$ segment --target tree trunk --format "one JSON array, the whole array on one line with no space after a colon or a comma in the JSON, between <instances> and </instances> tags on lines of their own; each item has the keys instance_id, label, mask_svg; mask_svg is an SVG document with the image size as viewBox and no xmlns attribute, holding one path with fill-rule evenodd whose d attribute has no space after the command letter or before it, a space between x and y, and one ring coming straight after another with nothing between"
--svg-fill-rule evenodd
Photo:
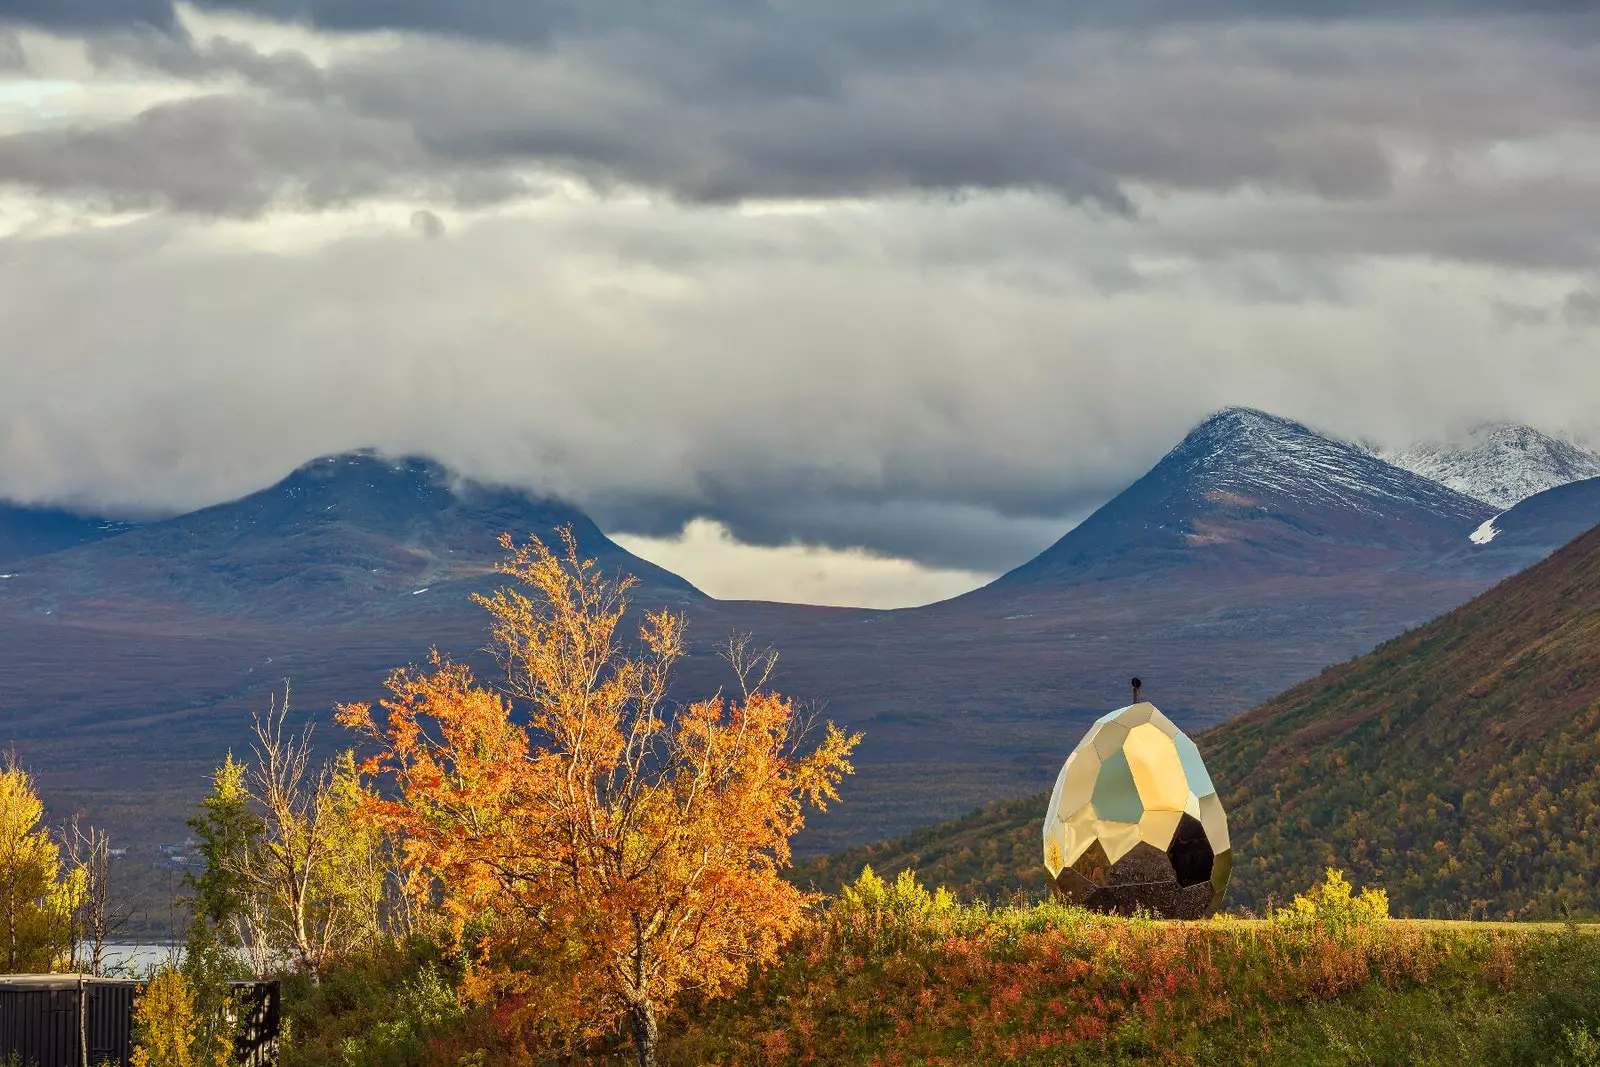
<instances>
[{"instance_id":1,"label":"tree trunk","mask_svg":"<svg viewBox=\"0 0 1600 1067\"><path fill-rule=\"evenodd\" d=\"M12 869L7 887L8 957L8 973L15 973L18 969L17 925L17 913L19 908L16 871Z\"/></svg>"},{"instance_id":2,"label":"tree trunk","mask_svg":"<svg viewBox=\"0 0 1600 1067\"><path fill-rule=\"evenodd\" d=\"M642 997L629 1005L628 1016L636 1057L637 1067L657 1067L658 1029L653 1003L646 997Z\"/></svg>"}]
</instances>

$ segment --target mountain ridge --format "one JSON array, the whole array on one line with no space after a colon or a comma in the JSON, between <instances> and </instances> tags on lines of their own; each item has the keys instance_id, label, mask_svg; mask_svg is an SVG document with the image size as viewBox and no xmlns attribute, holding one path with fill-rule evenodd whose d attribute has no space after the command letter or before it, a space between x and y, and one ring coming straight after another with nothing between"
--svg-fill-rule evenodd
<instances>
[{"instance_id":1,"label":"mountain ridge","mask_svg":"<svg viewBox=\"0 0 1600 1067\"><path fill-rule=\"evenodd\" d=\"M519 541L534 532L549 541L560 527L571 526L582 550L609 569L627 569L655 592L689 600L704 597L690 582L630 553L605 536L587 515L566 503L463 478L433 459L360 450L313 459L268 487L235 499L127 530L114 536L35 557L8 584L1 606L62 614L142 611L151 603L178 603L203 613L349 613L387 597L408 595L443 582L488 576L503 555L497 537L508 532Z\"/></svg>"},{"instance_id":2,"label":"mountain ridge","mask_svg":"<svg viewBox=\"0 0 1600 1067\"><path fill-rule=\"evenodd\" d=\"M1455 565L1480 568L1486 572L1502 572L1514 566L1518 569L1537 563L1600 522L1600 477L1559 485L1528 497L1484 522L1469 535L1467 543L1440 564L1445 567Z\"/></svg>"},{"instance_id":3,"label":"mountain ridge","mask_svg":"<svg viewBox=\"0 0 1600 1067\"><path fill-rule=\"evenodd\" d=\"M60 508L0 502L0 572L8 571L24 560L113 537L135 528L134 524L108 518L92 516Z\"/></svg>"},{"instance_id":4,"label":"mountain ridge","mask_svg":"<svg viewBox=\"0 0 1600 1067\"><path fill-rule=\"evenodd\" d=\"M1490 504L1503 511L1536 494L1572 482L1600 476L1600 453L1570 440L1564 440L1525 425L1494 421L1473 426L1462 439L1451 441L1426 441L1401 449L1378 449L1373 452L1384 460Z\"/></svg>"},{"instance_id":5,"label":"mountain ridge","mask_svg":"<svg viewBox=\"0 0 1600 1067\"><path fill-rule=\"evenodd\" d=\"M1301 566L1313 541L1322 552L1338 550L1341 565L1400 562L1444 547L1492 515L1489 505L1380 460L1362 448L1315 432L1306 425L1253 409L1234 407L1216 413L1204 420L1147 473L1039 555L997 579L993 587L1004 589L1040 582L1072 582L1200 565L1266 573Z\"/></svg>"}]
</instances>

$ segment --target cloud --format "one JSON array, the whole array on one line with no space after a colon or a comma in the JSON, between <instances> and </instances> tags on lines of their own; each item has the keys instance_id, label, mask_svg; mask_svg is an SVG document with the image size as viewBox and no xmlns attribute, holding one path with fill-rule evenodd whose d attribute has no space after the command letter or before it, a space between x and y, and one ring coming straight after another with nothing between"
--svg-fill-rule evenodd
<instances>
[{"instance_id":1,"label":"cloud","mask_svg":"<svg viewBox=\"0 0 1600 1067\"><path fill-rule=\"evenodd\" d=\"M714 574L724 557L751 582L768 565L804 594L819 558L853 576L849 602L913 601L1022 561L1149 467L1210 409L1241 402L1396 445L1492 417L1593 434L1597 369L1583 343L1600 243L1600 39L1589 4L1299 2L882 4L370 3L19 5L0 0L0 61L24 72L0 99L0 496L134 512L191 508L262 487L313 455L366 445L434 454L469 474L568 497L613 530Z\"/></svg>"},{"instance_id":2,"label":"cloud","mask_svg":"<svg viewBox=\"0 0 1600 1067\"><path fill-rule=\"evenodd\" d=\"M16 34L0 27L0 72L19 72L24 69L25 57L20 40Z\"/></svg>"},{"instance_id":3,"label":"cloud","mask_svg":"<svg viewBox=\"0 0 1600 1067\"><path fill-rule=\"evenodd\" d=\"M412 212L410 219L410 225L415 232L426 239L435 240L443 238L447 232L446 226L442 219L434 212L424 209L420 209Z\"/></svg>"},{"instance_id":4,"label":"cloud","mask_svg":"<svg viewBox=\"0 0 1600 1067\"><path fill-rule=\"evenodd\" d=\"M1563 303L1562 310L1567 322L1574 327L1583 327L1600 326L1600 290L1578 289L1569 294Z\"/></svg>"},{"instance_id":5,"label":"cloud","mask_svg":"<svg viewBox=\"0 0 1600 1067\"><path fill-rule=\"evenodd\" d=\"M65 500L118 510L190 508L261 488L310 456L365 445L433 454L472 475L571 498L614 531L667 539L694 516L716 520L746 544L851 547L937 569L991 573L1024 560L1155 462L1204 413L1229 403L1254 404L1346 433L1399 442L1444 431L1456 422L1506 416L1591 433L1597 368L1576 335L1534 328L1515 351L1493 326L1492 298L1553 302L1557 282L1512 281L1496 269L1415 261L1350 264L1338 275L1339 300L1257 298L1226 261L1171 258L1114 295L1050 248L1075 247L1089 261L1120 246L1127 223L1068 210L1050 197L1010 194L945 206L911 198L855 207L747 213L644 201L576 200L460 216L446 241L416 241L409 207L395 204L377 226L368 207L326 217L292 242L281 219L222 225L174 217L0 241L0 314L9 342L0 359L0 497Z\"/></svg>"},{"instance_id":6,"label":"cloud","mask_svg":"<svg viewBox=\"0 0 1600 1067\"><path fill-rule=\"evenodd\" d=\"M309 9L314 24L343 29L388 26L442 32L329 44L323 56L251 43L272 33L260 23L187 26L184 35L114 32L94 40L96 60L193 80L207 95L166 103L126 123L19 135L0 143L0 179L31 188L244 216L278 204L324 206L404 189L451 204L525 196L527 174L574 176L603 191L645 190L704 204L1036 189L1122 215L1148 215L1174 194L1273 194L1291 213L1225 239L1430 254L1504 262L1570 264L1595 254L1600 169L1594 165L1600 37L1567 31L1585 21L1555 3L1541 16L1465 19L1460 5L1419 5L1410 16L1306 20L1341 7L1210 5L1179 19L1173 6L1147 6L1145 19L1062 18L1046 5L996 3L982 21L936 6L892 11L832 3L775 7L671 6L650 14L616 5L331 5ZM472 36L495 25L505 40ZM1254 12L1280 18L1225 21ZM1328 210L1292 213L1307 202Z\"/></svg>"},{"instance_id":7,"label":"cloud","mask_svg":"<svg viewBox=\"0 0 1600 1067\"><path fill-rule=\"evenodd\" d=\"M928 50L968 34L984 24L1000 24L1023 32L1099 26L1140 26L1252 19L1304 22L1377 17L1492 15L1584 16L1593 13L1589 0L1092 0L1066 5L1039 4L1033 0L988 0L979 9L947 0L883 7L855 5L843 0L817 0L802 6L711 0L683 0L667 7L626 2L596 5L577 0L475 0L453 4L397 3L374 0L204 0L201 7L279 20L299 20L330 32L396 29L541 45L564 33L625 29L643 25L685 38L713 22L737 21L746 25L789 30L801 44L839 41L862 50ZM0 17L57 29L116 28L138 25L169 28L178 24L178 6L171 0L7 0Z\"/></svg>"},{"instance_id":8,"label":"cloud","mask_svg":"<svg viewBox=\"0 0 1600 1067\"><path fill-rule=\"evenodd\" d=\"M92 127L27 131L0 138L0 176L22 185L85 198L119 211L160 206L208 214L251 216L273 206L293 204L315 209L382 195L402 194L461 202L504 199L525 189L519 179L484 169L462 171L434 165L407 128L294 103L260 102L239 96L215 95L158 104L129 121Z\"/></svg>"},{"instance_id":9,"label":"cloud","mask_svg":"<svg viewBox=\"0 0 1600 1067\"><path fill-rule=\"evenodd\" d=\"M171 0L5 0L0 5L0 22L8 21L69 31L98 30L136 26L173 30L177 25L176 11Z\"/></svg>"}]
</instances>

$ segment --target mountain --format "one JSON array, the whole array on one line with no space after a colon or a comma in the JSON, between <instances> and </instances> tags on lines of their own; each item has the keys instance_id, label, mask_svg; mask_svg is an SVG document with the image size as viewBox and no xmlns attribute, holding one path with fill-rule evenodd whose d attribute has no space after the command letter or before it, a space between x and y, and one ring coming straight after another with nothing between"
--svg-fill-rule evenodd
<instances>
[{"instance_id":1,"label":"mountain","mask_svg":"<svg viewBox=\"0 0 1600 1067\"><path fill-rule=\"evenodd\" d=\"M1600 783L1593 772L1600 760L1600 530L1594 528L1546 560L1429 625L1290 691L1207 736L1204 746L1227 782L1225 800L1252 873L1241 881L1241 902L1258 906L1269 894L1283 898L1289 868L1304 869L1329 854L1361 880L1380 881L1415 911L1444 914L1485 907L1491 914L1559 914L1564 906L1592 915L1600 910L1600 888L1591 877L1600 861Z\"/></svg>"},{"instance_id":2,"label":"mountain","mask_svg":"<svg viewBox=\"0 0 1600 1067\"><path fill-rule=\"evenodd\" d=\"M29 560L0 589L0 744L15 740L50 789L88 810L117 812L120 833L150 836L174 825L224 751L244 745L248 714L292 678L297 709L325 719L333 702L375 698L386 671L440 650L486 670L484 615L468 594L498 586L496 534L551 536L555 524L571 523L585 553L642 578L635 603L667 605L687 615L690 652L678 680L684 693L708 694L729 681L714 651L735 631L782 651L777 686L866 735L842 804L810 822L798 849L817 852L893 835L1049 784L1051 754L1117 698L1133 673L1170 695L1162 708L1191 733L1230 718L1291 685L1467 600L1497 579L1499 563L1441 564L1494 510L1290 421L1234 408L1205 421L1145 477L1039 558L983 590L921 609L875 611L712 600L681 579L626 553L570 506L460 479L430 461L357 454L322 459L247 498Z\"/></svg>"},{"instance_id":3,"label":"mountain","mask_svg":"<svg viewBox=\"0 0 1600 1067\"><path fill-rule=\"evenodd\" d=\"M1140 675L1170 695L1163 707L1184 730L1196 731L1226 720L1293 684L1464 602L1516 567L1514 562L1440 565L1494 509L1284 418L1234 407L1203 421L1147 474L1036 558L980 590L923 608L820 621L807 627L778 616L745 626L784 651L785 686L818 697L865 736L844 804L812 822L803 848L838 846L886 837L1048 784L1056 768L1039 753L1053 753L1121 696L1129 676Z\"/></svg>"},{"instance_id":4,"label":"mountain","mask_svg":"<svg viewBox=\"0 0 1600 1067\"><path fill-rule=\"evenodd\" d=\"M1532 565L1600 523L1600 478L1591 478L1558 486L1533 495L1483 523L1472 532L1449 561L1503 574L1507 569Z\"/></svg>"},{"instance_id":5,"label":"mountain","mask_svg":"<svg viewBox=\"0 0 1600 1067\"><path fill-rule=\"evenodd\" d=\"M1291 573L1327 573L1416 559L1447 548L1493 513L1488 505L1381 460L1359 447L1317 433L1299 423L1246 408L1229 408L1205 420L1147 474L1034 559L1003 576L992 588L1004 590L1030 584L1066 584L1122 578L1169 582L1175 572L1200 569L1206 580Z\"/></svg>"},{"instance_id":6,"label":"mountain","mask_svg":"<svg viewBox=\"0 0 1600 1067\"><path fill-rule=\"evenodd\" d=\"M130 524L114 520L84 516L58 509L0 503L0 571L8 570L22 560L117 536L133 528Z\"/></svg>"},{"instance_id":7,"label":"mountain","mask_svg":"<svg viewBox=\"0 0 1600 1067\"><path fill-rule=\"evenodd\" d=\"M1417 915L1522 917L1600 914L1600 777L1600 531L1598 526L1537 565L1440 618L1318 676L1195 739L1223 796L1237 858L1227 907L1260 912L1312 883L1326 864L1340 866L1359 884L1382 884L1399 910ZM1041 793L878 845L854 850L801 867L799 879L826 887L853 877L865 861L884 874L915 867L924 879L991 896L1045 890L1039 834L1047 796ZM1055 765L1077 738L1068 735L1046 761Z\"/></svg>"},{"instance_id":8,"label":"mountain","mask_svg":"<svg viewBox=\"0 0 1600 1067\"><path fill-rule=\"evenodd\" d=\"M375 699L389 670L423 660L434 646L487 672L485 613L469 597L505 583L492 567L504 556L495 540L503 532L555 541L557 527L571 525L582 552L608 571L638 575L636 603L683 608L707 599L685 580L624 551L572 506L458 478L434 461L361 452L319 459L245 498L18 562L0 589L0 745L14 744L65 811L82 810L134 845L181 838L182 818L223 753L246 746L249 715L291 681L297 716L324 720L338 701Z\"/></svg>"},{"instance_id":9,"label":"mountain","mask_svg":"<svg viewBox=\"0 0 1600 1067\"><path fill-rule=\"evenodd\" d=\"M152 611L226 615L231 620L272 615L304 624L316 618L374 610L374 604L419 595L445 583L488 576L503 553L496 540L505 531L521 540L533 532L550 541L558 527L571 525L583 551L609 570L627 569L654 592L696 599L700 594L686 581L627 552L604 535L585 514L566 504L459 478L431 460L356 452L312 460L272 486L245 497L34 559L7 583L4 607L57 614L142 617Z\"/></svg>"},{"instance_id":10,"label":"mountain","mask_svg":"<svg viewBox=\"0 0 1600 1067\"><path fill-rule=\"evenodd\" d=\"M1506 423L1486 423L1475 427L1461 440L1423 442L1406 449L1377 452L1380 458L1504 510L1533 495L1564 484L1600 476L1600 454L1575 443L1547 435L1529 426Z\"/></svg>"}]
</instances>

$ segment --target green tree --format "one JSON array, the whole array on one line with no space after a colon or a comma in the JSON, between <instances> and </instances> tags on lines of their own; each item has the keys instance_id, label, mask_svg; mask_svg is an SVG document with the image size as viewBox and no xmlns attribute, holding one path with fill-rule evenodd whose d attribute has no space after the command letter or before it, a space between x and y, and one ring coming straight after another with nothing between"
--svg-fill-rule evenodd
<instances>
[{"instance_id":1,"label":"green tree","mask_svg":"<svg viewBox=\"0 0 1600 1067\"><path fill-rule=\"evenodd\" d=\"M386 889L389 875L388 852L386 836L367 819L358 818L364 803L370 798L351 749L344 751L332 762L321 801L327 823L323 855L312 873L310 917L314 928L324 930L323 939L333 945L353 945L371 942L385 932Z\"/></svg>"},{"instance_id":2,"label":"green tree","mask_svg":"<svg viewBox=\"0 0 1600 1067\"><path fill-rule=\"evenodd\" d=\"M246 766L236 761L230 751L212 779L213 789L201 803L200 813L187 821L198 841L205 866L199 873L185 874L184 884L191 892L192 921L190 951L203 950L214 940L227 948L244 949L257 976L264 976L270 964L270 949L265 929L265 905L249 872L258 867L264 823L252 808L252 798L245 781Z\"/></svg>"},{"instance_id":3,"label":"green tree","mask_svg":"<svg viewBox=\"0 0 1600 1067\"><path fill-rule=\"evenodd\" d=\"M208 1056L222 1067L232 1062L232 1053L240 1025L233 1010L233 981L250 978L249 970L235 952L216 938L217 927L209 923L196 922L191 926L180 971L187 987L193 1018L192 1032L197 1056Z\"/></svg>"}]
</instances>

